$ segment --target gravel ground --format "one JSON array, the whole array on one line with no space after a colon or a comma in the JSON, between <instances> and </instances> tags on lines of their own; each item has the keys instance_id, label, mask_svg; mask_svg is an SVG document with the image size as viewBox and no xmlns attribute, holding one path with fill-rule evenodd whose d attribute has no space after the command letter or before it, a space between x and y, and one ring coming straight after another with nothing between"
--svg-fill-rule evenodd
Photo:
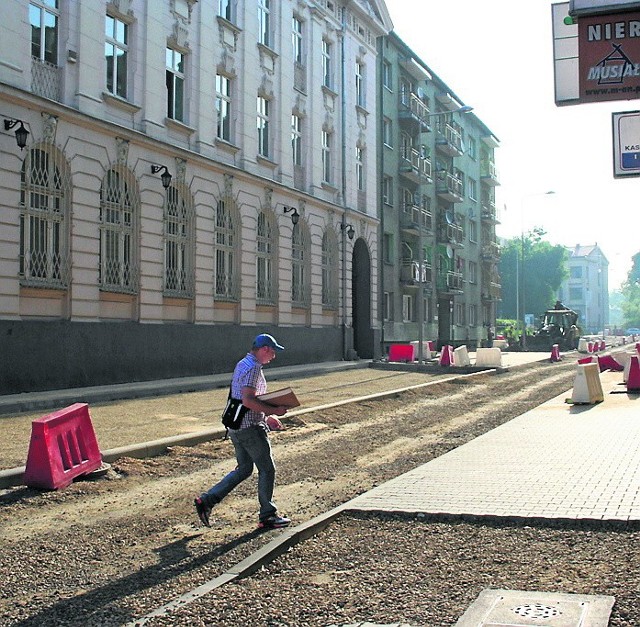
<instances>
[{"instance_id":1,"label":"gravel ground","mask_svg":"<svg viewBox=\"0 0 640 627\"><path fill-rule=\"evenodd\" d=\"M616 596L610 625L630 627L640 625L640 526L543 524L490 523L409 518L401 516L357 514L343 515L319 535L300 544L255 575L222 588L165 619L154 619L152 625L217 625L322 626L363 622L398 623L430 627L453 625L483 589L488 588ZM539 621L531 624L554 624Z\"/></svg>"},{"instance_id":2,"label":"gravel ground","mask_svg":"<svg viewBox=\"0 0 640 627\"><path fill-rule=\"evenodd\" d=\"M616 596L610 626L640 626L639 526L526 524L350 515L341 517L315 538L307 540L253 576L214 591L168 617L150 620L149 625L229 625L282 626L325 625L369 621L383 623L399 622L428 627L453 624L480 592L489 587ZM19 487L0 494L0 626L122 626L221 574L283 532L255 530L255 478L244 483L214 511L213 528L204 530L194 518L192 497L234 466L229 443L218 440L193 448L174 447L167 455L149 460L120 459L102 480L76 482L63 491L46 493ZM276 498L282 510L300 524L383 482L448 451L571 388L575 365L545 363L460 383L441 383L433 388L286 419L287 430L272 436L278 471ZM131 415L131 406L126 401L118 406L122 415Z\"/></svg>"}]
</instances>

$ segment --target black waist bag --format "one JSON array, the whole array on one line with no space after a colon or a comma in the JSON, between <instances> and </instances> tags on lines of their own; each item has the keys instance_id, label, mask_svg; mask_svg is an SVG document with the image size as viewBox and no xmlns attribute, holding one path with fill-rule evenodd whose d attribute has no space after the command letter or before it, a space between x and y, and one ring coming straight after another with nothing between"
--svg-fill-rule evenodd
<instances>
[{"instance_id":1,"label":"black waist bag","mask_svg":"<svg viewBox=\"0 0 640 627\"><path fill-rule=\"evenodd\" d=\"M232 398L230 389L227 402L222 415L222 423L226 428L236 430L240 428L243 418L249 409L243 405L241 400Z\"/></svg>"}]
</instances>

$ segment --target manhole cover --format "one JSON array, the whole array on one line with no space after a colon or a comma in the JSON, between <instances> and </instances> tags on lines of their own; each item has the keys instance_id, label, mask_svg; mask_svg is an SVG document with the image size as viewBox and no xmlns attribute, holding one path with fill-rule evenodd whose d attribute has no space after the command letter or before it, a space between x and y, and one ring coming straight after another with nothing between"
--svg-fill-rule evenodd
<instances>
[{"instance_id":1,"label":"manhole cover","mask_svg":"<svg viewBox=\"0 0 640 627\"><path fill-rule=\"evenodd\" d=\"M519 616L537 619L548 619L563 614L560 610L554 607L544 605L537 603L533 604L527 604L516 607L512 610Z\"/></svg>"},{"instance_id":2,"label":"manhole cover","mask_svg":"<svg viewBox=\"0 0 640 627\"><path fill-rule=\"evenodd\" d=\"M455 627L607 627L612 606L615 601L614 597L570 594L487 589L483 591L458 621Z\"/></svg>"}]
</instances>

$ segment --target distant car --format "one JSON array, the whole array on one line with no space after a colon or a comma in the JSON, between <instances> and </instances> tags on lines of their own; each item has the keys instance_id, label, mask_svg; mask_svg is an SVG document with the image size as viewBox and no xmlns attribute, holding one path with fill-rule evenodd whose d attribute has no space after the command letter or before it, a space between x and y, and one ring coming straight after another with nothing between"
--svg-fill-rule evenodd
<instances>
[{"instance_id":1,"label":"distant car","mask_svg":"<svg viewBox=\"0 0 640 627\"><path fill-rule=\"evenodd\" d=\"M626 330L626 335L640 335L640 328L632 327L627 329Z\"/></svg>"}]
</instances>

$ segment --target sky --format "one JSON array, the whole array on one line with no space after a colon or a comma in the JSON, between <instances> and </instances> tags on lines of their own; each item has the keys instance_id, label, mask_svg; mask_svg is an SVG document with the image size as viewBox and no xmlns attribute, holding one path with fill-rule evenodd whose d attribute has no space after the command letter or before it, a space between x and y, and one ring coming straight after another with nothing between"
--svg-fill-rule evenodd
<instances>
[{"instance_id":1,"label":"sky","mask_svg":"<svg viewBox=\"0 0 640 627\"><path fill-rule=\"evenodd\" d=\"M498 237L513 237L539 226L545 229L548 242L569 246L598 244L609 262L609 290L617 289L627 276L633 255L640 251L640 178L613 179L612 112L640 110L640 100L629 100L558 107L554 101L554 81L551 3L546 0L385 0L396 34L441 78L464 104L473 106L474 112L501 142L494 155L501 185L496 189L496 203L502 223L496 227Z\"/></svg>"}]
</instances>

